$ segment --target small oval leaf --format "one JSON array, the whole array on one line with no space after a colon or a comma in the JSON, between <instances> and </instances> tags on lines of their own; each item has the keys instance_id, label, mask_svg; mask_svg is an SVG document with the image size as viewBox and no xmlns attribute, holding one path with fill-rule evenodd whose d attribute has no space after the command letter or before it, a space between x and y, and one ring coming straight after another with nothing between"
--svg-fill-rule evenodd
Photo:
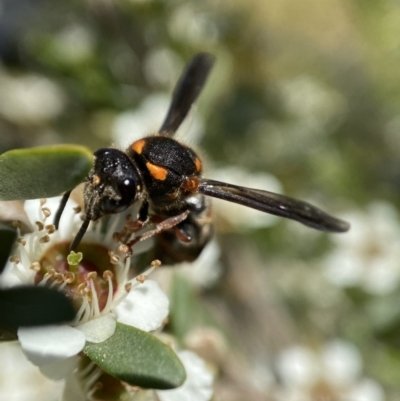
<instances>
[{"instance_id":1,"label":"small oval leaf","mask_svg":"<svg viewBox=\"0 0 400 401\"><path fill-rule=\"evenodd\" d=\"M11 251L13 245L16 239L17 234L16 230L9 227L1 223L0 224L0 245L1 243L0 252L0 273L2 272L6 264Z\"/></svg>"},{"instance_id":2,"label":"small oval leaf","mask_svg":"<svg viewBox=\"0 0 400 401\"><path fill-rule=\"evenodd\" d=\"M76 312L70 300L58 291L44 287L30 286L24 287L15 287L7 289L0 289L0 329L6 329L15 328L21 326L34 326L59 323L71 321L74 317Z\"/></svg>"},{"instance_id":3,"label":"small oval leaf","mask_svg":"<svg viewBox=\"0 0 400 401\"><path fill-rule=\"evenodd\" d=\"M160 389L171 389L181 386L185 380L186 374L183 365L171 348L159 340L154 336L131 326L128 326L121 323L117 323L116 331L110 338L99 344L89 343L84 347L84 353L103 370L112 376L131 385L145 388Z\"/></svg>"},{"instance_id":4,"label":"small oval leaf","mask_svg":"<svg viewBox=\"0 0 400 401\"><path fill-rule=\"evenodd\" d=\"M72 188L81 183L89 171L92 165L92 154L89 149L81 146L73 145L55 145L51 146L12 150L0 155L0 200L17 200L32 199L55 196Z\"/></svg>"}]
</instances>

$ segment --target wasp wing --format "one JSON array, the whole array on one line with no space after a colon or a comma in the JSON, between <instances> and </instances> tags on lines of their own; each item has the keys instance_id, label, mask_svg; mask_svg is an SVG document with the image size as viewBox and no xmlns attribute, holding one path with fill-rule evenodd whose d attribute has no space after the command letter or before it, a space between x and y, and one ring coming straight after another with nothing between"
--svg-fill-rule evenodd
<instances>
[{"instance_id":1,"label":"wasp wing","mask_svg":"<svg viewBox=\"0 0 400 401\"><path fill-rule=\"evenodd\" d=\"M163 123L159 131L161 134L173 136L187 115L200 93L205 84L214 63L215 58L211 54L205 53L197 53L186 66L179 79L174 90L170 107Z\"/></svg>"},{"instance_id":2,"label":"wasp wing","mask_svg":"<svg viewBox=\"0 0 400 401\"><path fill-rule=\"evenodd\" d=\"M318 230L330 232L344 232L348 231L350 227L349 223L331 216L318 208L306 202L295 199L282 195L262 190L246 188L212 180L204 179L199 180L198 192L208 196L221 199L242 205L267 213L298 221L305 225Z\"/></svg>"}]
</instances>

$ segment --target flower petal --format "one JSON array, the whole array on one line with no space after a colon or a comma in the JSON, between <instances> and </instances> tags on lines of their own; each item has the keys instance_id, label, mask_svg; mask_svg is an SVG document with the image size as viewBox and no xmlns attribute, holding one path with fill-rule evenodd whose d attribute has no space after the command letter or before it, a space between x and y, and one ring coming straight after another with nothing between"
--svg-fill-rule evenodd
<instances>
[{"instance_id":1,"label":"flower petal","mask_svg":"<svg viewBox=\"0 0 400 401\"><path fill-rule=\"evenodd\" d=\"M84 333L87 341L95 343L99 343L104 341L113 335L116 327L116 321L115 316L109 313L109 314L100 317L89 321L76 327L76 329Z\"/></svg>"},{"instance_id":2,"label":"flower petal","mask_svg":"<svg viewBox=\"0 0 400 401\"><path fill-rule=\"evenodd\" d=\"M74 209L79 205L76 202L70 198L65 206L63 213L61 217L58 231L56 232L60 239L72 240L73 233L79 228L82 223L79 213L76 213ZM49 208L51 212L51 217L49 218L53 221L55 215L60 205L61 197L55 197L53 198L48 198L44 206Z\"/></svg>"},{"instance_id":3,"label":"flower petal","mask_svg":"<svg viewBox=\"0 0 400 401\"><path fill-rule=\"evenodd\" d=\"M43 215L41 211L41 208L40 199L34 199L30 200L25 200L24 205L24 209L31 225L35 228L35 222L37 221L41 221L43 217Z\"/></svg>"},{"instance_id":4,"label":"flower petal","mask_svg":"<svg viewBox=\"0 0 400 401\"><path fill-rule=\"evenodd\" d=\"M57 326L49 326L34 328L22 328L18 329L18 336L23 350L28 359L34 364L39 366L59 360L66 359L79 353L83 348L85 344L85 335L80 331L66 325L61 325Z\"/></svg>"},{"instance_id":5,"label":"flower petal","mask_svg":"<svg viewBox=\"0 0 400 401\"><path fill-rule=\"evenodd\" d=\"M64 379L72 373L78 364L80 359L78 355L75 355L69 358L61 360L57 360L53 362L40 366L39 368L42 374L48 378L56 381Z\"/></svg>"},{"instance_id":6,"label":"flower petal","mask_svg":"<svg viewBox=\"0 0 400 401\"><path fill-rule=\"evenodd\" d=\"M212 397L213 389L213 378L211 373L207 371L204 361L195 354L189 351L180 351L178 355L185 368L187 376L186 380L182 386L176 389L172 390L157 391L157 395L161 401L207 401Z\"/></svg>"},{"instance_id":7,"label":"flower petal","mask_svg":"<svg viewBox=\"0 0 400 401\"><path fill-rule=\"evenodd\" d=\"M44 377L40 372L38 368L28 361L21 350L19 343L15 342L2 342L0 345L0 389L0 401L16 401L39 400L41 401L58 400L63 388L63 383L57 383Z\"/></svg>"},{"instance_id":8,"label":"flower petal","mask_svg":"<svg viewBox=\"0 0 400 401\"><path fill-rule=\"evenodd\" d=\"M151 331L160 327L168 314L169 301L167 297L155 281L150 280L146 280L143 284L131 291L125 300L113 310L116 316L118 321L125 324L130 325L145 331Z\"/></svg>"}]
</instances>

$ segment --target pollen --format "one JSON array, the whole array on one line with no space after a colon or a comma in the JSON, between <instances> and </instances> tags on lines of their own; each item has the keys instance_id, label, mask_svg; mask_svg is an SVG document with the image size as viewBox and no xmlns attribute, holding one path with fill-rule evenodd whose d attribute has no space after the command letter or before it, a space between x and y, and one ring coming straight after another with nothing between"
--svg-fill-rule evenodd
<instances>
[{"instance_id":1,"label":"pollen","mask_svg":"<svg viewBox=\"0 0 400 401\"><path fill-rule=\"evenodd\" d=\"M128 246L124 244L120 244L122 245L119 245L118 250L121 254L126 255L128 255L130 250Z\"/></svg>"},{"instance_id":2,"label":"pollen","mask_svg":"<svg viewBox=\"0 0 400 401\"><path fill-rule=\"evenodd\" d=\"M160 260L156 259L155 261L154 259L151 263L151 267L157 268L161 266L161 264L162 264Z\"/></svg>"},{"instance_id":3,"label":"pollen","mask_svg":"<svg viewBox=\"0 0 400 401\"><path fill-rule=\"evenodd\" d=\"M97 272L93 271L94 272L91 272L87 274L87 278L90 280L91 279L96 279L97 277Z\"/></svg>"},{"instance_id":4,"label":"pollen","mask_svg":"<svg viewBox=\"0 0 400 401\"><path fill-rule=\"evenodd\" d=\"M19 221L17 220L12 222L12 226L19 229L22 229L22 223Z\"/></svg>"},{"instance_id":5,"label":"pollen","mask_svg":"<svg viewBox=\"0 0 400 401\"><path fill-rule=\"evenodd\" d=\"M74 282L76 277L75 278L75 274L73 272L69 272L65 274L64 279L68 284L70 284Z\"/></svg>"},{"instance_id":6,"label":"pollen","mask_svg":"<svg viewBox=\"0 0 400 401\"><path fill-rule=\"evenodd\" d=\"M106 270L105 272L104 270L103 277L105 280L112 279L114 276L113 272L109 270Z\"/></svg>"},{"instance_id":7,"label":"pollen","mask_svg":"<svg viewBox=\"0 0 400 401\"><path fill-rule=\"evenodd\" d=\"M146 280L147 277L145 276L147 275L141 274L136 277L136 281L137 281L143 284Z\"/></svg>"},{"instance_id":8,"label":"pollen","mask_svg":"<svg viewBox=\"0 0 400 401\"><path fill-rule=\"evenodd\" d=\"M46 234L47 235L42 236L39 240L39 243L46 243L50 242L50 236Z\"/></svg>"},{"instance_id":9,"label":"pollen","mask_svg":"<svg viewBox=\"0 0 400 401\"><path fill-rule=\"evenodd\" d=\"M40 221L36 221L35 223L37 226L39 231L42 231L44 228L44 224Z\"/></svg>"},{"instance_id":10,"label":"pollen","mask_svg":"<svg viewBox=\"0 0 400 401\"><path fill-rule=\"evenodd\" d=\"M44 227L48 233L49 234L51 234L55 232L56 228L54 224L50 224L48 225L47 225Z\"/></svg>"},{"instance_id":11,"label":"pollen","mask_svg":"<svg viewBox=\"0 0 400 401\"><path fill-rule=\"evenodd\" d=\"M41 209L43 213L46 218L50 216L51 214L51 212L49 208L45 207L44 207Z\"/></svg>"},{"instance_id":12,"label":"pollen","mask_svg":"<svg viewBox=\"0 0 400 401\"><path fill-rule=\"evenodd\" d=\"M98 175L94 175L96 176L93 176L92 180L92 184L95 186L99 185L101 183L101 179Z\"/></svg>"},{"instance_id":13,"label":"pollen","mask_svg":"<svg viewBox=\"0 0 400 401\"><path fill-rule=\"evenodd\" d=\"M33 262L30 266L30 269L34 271L39 272L41 268L41 267L40 263L36 261L37 262Z\"/></svg>"},{"instance_id":14,"label":"pollen","mask_svg":"<svg viewBox=\"0 0 400 401\"><path fill-rule=\"evenodd\" d=\"M18 256L14 255L15 256L10 257L10 262L18 264L19 262L20 264L20 258Z\"/></svg>"},{"instance_id":15,"label":"pollen","mask_svg":"<svg viewBox=\"0 0 400 401\"><path fill-rule=\"evenodd\" d=\"M116 255L113 251L109 251L110 261L111 264L116 265L118 264L120 259L118 255Z\"/></svg>"}]
</instances>

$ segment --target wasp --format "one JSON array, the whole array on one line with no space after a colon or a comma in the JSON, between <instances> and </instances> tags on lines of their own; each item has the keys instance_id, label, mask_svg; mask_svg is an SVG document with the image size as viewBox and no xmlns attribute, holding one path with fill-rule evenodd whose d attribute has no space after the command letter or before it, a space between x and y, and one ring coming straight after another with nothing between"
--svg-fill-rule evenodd
<instances>
[{"instance_id":1,"label":"wasp","mask_svg":"<svg viewBox=\"0 0 400 401\"><path fill-rule=\"evenodd\" d=\"M172 138L187 115L203 88L212 69L215 60L213 56L207 53L197 53L184 69L175 87L168 112L157 134L135 141L124 151L114 148L102 148L94 152L94 164L84 182L84 217L82 225L71 244L70 249L76 250L86 231L90 222L95 221L104 216L121 212L134 204L139 203L138 222L148 222L150 212L160 220L166 220L185 213L185 220L179 222L175 228L161 232L156 235L156 252L165 257L169 261L179 262L195 260L212 236L213 232L212 225L210 198L218 198L268 213L297 221L314 229L330 232L345 232L350 228L349 224L328 214L311 204L282 195L262 190L248 188L204 178L202 174L203 167L201 160L194 150ZM63 196L55 221L57 227L70 192Z\"/></svg>"}]
</instances>

